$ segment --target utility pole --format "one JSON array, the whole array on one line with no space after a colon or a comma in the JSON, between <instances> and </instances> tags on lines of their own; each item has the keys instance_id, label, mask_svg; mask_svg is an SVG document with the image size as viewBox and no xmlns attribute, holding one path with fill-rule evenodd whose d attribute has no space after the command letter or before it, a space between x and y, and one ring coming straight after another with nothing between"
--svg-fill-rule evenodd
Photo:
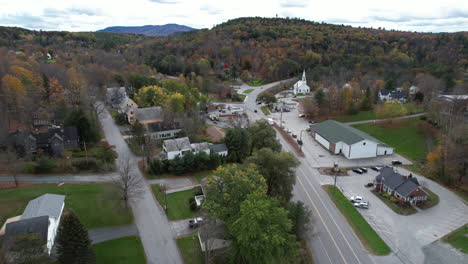
<instances>
[{"instance_id":1,"label":"utility pole","mask_svg":"<svg viewBox=\"0 0 468 264\"><path fill-rule=\"evenodd\" d=\"M281 107L280 122L280 128L283 128L282 115L283 117L283 107Z\"/></svg>"},{"instance_id":2,"label":"utility pole","mask_svg":"<svg viewBox=\"0 0 468 264\"><path fill-rule=\"evenodd\" d=\"M339 163L335 162L334 163L333 171L335 172L334 181L334 185L336 188L336 185L337 175L339 171L338 164Z\"/></svg>"},{"instance_id":3,"label":"utility pole","mask_svg":"<svg viewBox=\"0 0 468 264\"><path fill-rule=\"evenodd\" d=\"M301 130L300 134L300 138L298 144L299 142L300 148L301 152L302 151L302 147L303 143L302 138L302 133L306 130Z\"/></svg>"}]
</instances>

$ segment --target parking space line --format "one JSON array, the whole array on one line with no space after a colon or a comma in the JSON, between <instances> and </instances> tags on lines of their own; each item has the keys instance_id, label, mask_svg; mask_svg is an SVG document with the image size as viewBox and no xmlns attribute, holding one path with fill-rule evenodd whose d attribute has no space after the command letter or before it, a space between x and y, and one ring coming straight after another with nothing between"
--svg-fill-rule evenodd
<instances>
[{"instance_id":1,"label":"parking space line","mask_svg":"<svg viewBox=\"0 0 468 264\"><path fill-rule=\"evenodd\" d=\"M442 227L452 229L456 229L457 225L453 224L452 225L445 223L433 223L433 225L441 226Z\"/></svg>"},{"instance_id":2,"label":"parking space line","mask_svg":"<svg viewBox=\"0 0 468 264\"><path fill-rule=\"evenodd\" d=\"M432 225L428 227L431 229L435 229L433 228L440 230L442 230L442 232L447 232L447 230L448 229L439 227Z\"/></svg>"}]
</instances>

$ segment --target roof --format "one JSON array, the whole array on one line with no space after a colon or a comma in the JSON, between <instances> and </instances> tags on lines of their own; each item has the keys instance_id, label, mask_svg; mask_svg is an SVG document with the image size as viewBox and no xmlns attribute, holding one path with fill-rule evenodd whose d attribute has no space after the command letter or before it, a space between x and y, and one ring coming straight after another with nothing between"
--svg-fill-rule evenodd
<instances>
[{"instance_id":1,"label":"roof","mask_svg":"<svg viewBox=\"0 0 468 264\"><path fill-rule=\"evenodd\" d=\"M164 131L181 129L180 124L177 122L169 122L163 121L161 122L156 122L148 123L147 126L148 130L150 133L155 132L159 132Z\"/></svg>"},{"instance_id":2,"label":"roof","mask_svg":"<svg viewBox=\"0 0 468 264\"><path fill-rule=\"evenodd\" d=\"M61 215L64 203L65 195L49 194L45 194L35 199L31 200L26 207L21 218L22 220L25 219L32 218L40 216L46 216L58 219Z\"/></svg>"},{"instance_id":3,"label":"roof","mask_svg":"<svg viewBox=\"0 0 468 264\"><path fill-rule=\"evenodd\" d=\"M382 89L384 90L380 90L379 93L384 96L385 96L391 93L391 90L387 89Z\"/></svg>"},{"instance_id":4,"label":"roof","mask_svg":"<svg viewBox=\"0 0 468 264\"><path fill-rule=\"evenodd\" d=\"M418 180L414 177L408 178L399 174L399 173L395 172L393 168L389 167L385 167L380 170L380 174L376 178L376 182L380 183L383 181L386 186L395 191L401 195L405 197L416 189L420 186Z\"/></svg>"},{"instance_id":5,"label":"roof","mask_svg":"<svg viewBox=\"0 0 468 264\"><path fill-rule=\"evenodd\" d=\"M64 130L64 138L67 140L78 140L79 138L77 128L73 126L74 127L65 127Z\"/></svg>"},{"instance_id":6,"label":"roof","mask_svg":"<svg viewBox=\"0 0 468 264\"><path fill-rule=\"evenodd\" d=\"M183 137L185 138L180 138L174 139L164 140L163 144L167 152L177 151L191 149L191 147L190 142L188 137Z\"/></svg>"},{"instance_id":7,"label":"roof","mask_svg":"<svg viewBox=\"0 0 468 264\"><path fill-rule=\"evenodd\" d=\"M210 147L209 143L205 142L200 142L202 143L195 143L191 144L191 148L195 151L197 152L200 151L209 150L210 148Z\"/></svg>"},{"instance_id":8,"label":"roof","mask_svg":"<svg viewBox=\"0 0 468 264\"><path fill-rule=\"evenodd\" d=\"M333 143L344 142L349 145L359 142L366 139L375 142L379 144L385 145L385 144L373 137L357 129L345 124L332 120L327 120L320 123L311 126L311 129L317 133L324 138Z\"/></svg>"},{"instance_id":9,"label":"roof","mask_svg":"<svg viewBox=\"0 0 468 264\"><path fill-rule=\"evenodd\" d=\"M38 234L40 239L46 242L47 240L48 232L49 218L46 216L41 216L37 217L24 219L6 224L5 235L5 239L11 241L10 244L19 234Z\"/></svg>"},{"instance_id":10,"label":"roof","mask_svg":"<svg viewBox=\"0 0 468 264\"><path fill-rule=\"evenodd\" d=\"M218 153L226 151L228 151L228 150L227 146L223 143L221 144L213 144L209 145L209 147L210 151L214 153Z\"/></svg>"},{"instance_id":11,"label":"roof","mask_svg":"<svg viewBox=\"0 0 468 264\"><path fill-rule=\"evenodd\" d=\"M141 108L137 108L135 111L135 115L137 120L141 122L142 121L157 120L161 120L162 118L162 109L159 105L155 107Z\"/></svg>"}]
</instances>

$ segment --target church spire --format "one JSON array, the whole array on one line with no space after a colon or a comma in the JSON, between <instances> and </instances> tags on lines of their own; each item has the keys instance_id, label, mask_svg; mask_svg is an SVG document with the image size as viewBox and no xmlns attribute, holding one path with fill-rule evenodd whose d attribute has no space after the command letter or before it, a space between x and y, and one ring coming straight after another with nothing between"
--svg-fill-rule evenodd
<instances>
[{"instance_id":1,"label":"church spire","mask_svg":"<svg viewBox=\"0 0 468 264\"><path fill-rule=\"evenodd\" d=\"M302 81L306 82L306 75L305 70L304 68L302 79Z\"/></svg>"}]
</instances>

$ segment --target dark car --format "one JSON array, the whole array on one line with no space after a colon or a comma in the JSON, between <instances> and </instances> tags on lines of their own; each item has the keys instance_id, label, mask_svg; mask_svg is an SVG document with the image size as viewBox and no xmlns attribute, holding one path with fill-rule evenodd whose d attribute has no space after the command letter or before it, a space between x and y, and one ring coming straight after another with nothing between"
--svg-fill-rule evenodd
<instances>
[{"instance_id":1,"label":"dark car","mask_svg":"<svg viewBox=\"0 0 468 264\"><path fill-rule=\"evenodd\" d=\"M297 143L300 145L303 145L303 141L299 139L297 139Z\"/></svg>"},{"instance_id":2,"label":"dark car","mask_svg":"<svg viewBox=\"0 0 468 264\"><path fill-rule=\"evenodd\" d=\"M399 160L393 160L392 163L392 165L402 165L402 162Z\"/></svg>"},{"instance_id":3,"label":"dark car","mask_svg":"<svg viewBox=\"0 0 468 264\"><path fill-rule=\"evenodd\" d=\"M259 101L258 100L257 105L261 105L262 103L263 102Z\"/></svg>"},{"instance_id":4,"label":"dark car","mask_svg":"<svg viewBox=\"0 0 468 264\"><path fill-rule=\"evenodd\" d=\"M377 172L381 170L379 169L381 168L374 166L372 167L371 168L371 169Z\"/></svg>"},{"instance_id":5,"label":"dark car","mask_svg":"<svg viewBox=\"0 0 468 264\"><path fill-rule=\"evenodd\" d=\"M374 185L374 183L370 182L365 185L367 187L373 187Z\"/></svg>"},{"instance_id":6,"label":"dark car","mask_svg":"<svg viewBox=\"0 0 468 264\"><path fill-rule=\"evenodd\" d=\"M356 168L357 169L352 169L352 171L359 174L363 174L363 170L362 172L361 170Z\"/></svg>"},{"instance_id":7,"label":"dark car","mask_svg":"<svg viewBox=\"0 0 468 264\"><path fill-rule=\"evenodd\" d=\"M369 172L368 171L368 169L363 167L360 167L362 168L358 168L365 173Z\"/></svg>"},{"instance_id":8,"label":"dark car","mask_svg":"<svg viewBox=\"0 0 468 264\"><path fill-rule=\"evenodd\" d=\"M255 110L253 111L256 113L259 111Z\"/></svg>"},{"instance_id":9,"label":"dark car","mask_svg":"<svg viewBox=\"0 0 468 264\"><path fill-rule=\"evenodd\" d=\"M297 138L297 135L293 133L292 132L292 137L295 138Z\"/></svg>"},{"instance_id":10,"label":"dark car","mask_svg":"<svg viewBox=\"0 0 468 264\"><path fill-rule=\"evenodd\" d=\"M308 121L309 124L315 124L316 122L312 120Z\"/></svg>"}]
</instances>

